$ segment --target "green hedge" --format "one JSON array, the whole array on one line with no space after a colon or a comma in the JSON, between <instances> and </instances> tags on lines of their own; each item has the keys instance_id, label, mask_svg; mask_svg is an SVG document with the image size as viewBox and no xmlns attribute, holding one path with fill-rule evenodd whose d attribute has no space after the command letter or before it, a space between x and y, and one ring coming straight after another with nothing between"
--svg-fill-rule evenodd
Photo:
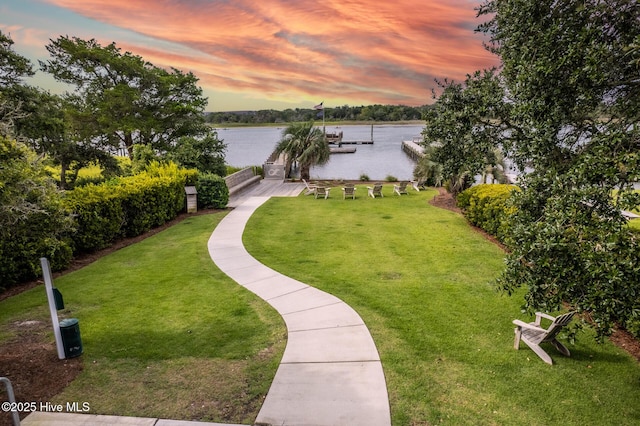
<instances>
[{"instance_id":1,"label":"green hedge","mask_svg":"<svg viewBox=\"0 0 640 426\"><path fill-rule=\"evenodd\" d=\"M204 173L199 175L196 185L198 204L198 208L225 208L229 200L229 190L224 179L217 175L210 173Z\"/></svg>"},{"instance_id":2,"label":"green hedge","mask_svg":"<svg viewBox=\"0 0 640 426\"><path fill-rule=\"evenodd\" d=\"M90 185L69 191L65 197L65 204L75 217L77 230L73 236L76 252L91 252L108 246L118 238L137 236L176 217L185 207L184 185L194 181L198 171L181 169L174 164L162 165L153 163L146 171L130 177L115 179L100 185Z\"/></svg>"},{"instance_id":3,"label":"green hedge","mask_svg":"<svg viewBox=\"0 0 640 426\"><path fill-rule=\"evenodd\" d=\"M498 184L482 184L471 187L458 195L457 200L458 205L463 211L470 223L484 230L490 234L503 241L508 231L507 218L512 211L507 202L512 192L518 188L514 185Z\"/></svg>"}]
</instances>

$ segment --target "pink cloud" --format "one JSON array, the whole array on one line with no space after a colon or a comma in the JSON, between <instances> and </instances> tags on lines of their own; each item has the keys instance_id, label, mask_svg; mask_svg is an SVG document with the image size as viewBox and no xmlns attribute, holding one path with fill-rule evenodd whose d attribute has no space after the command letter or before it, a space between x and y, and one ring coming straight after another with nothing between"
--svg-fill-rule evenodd
<instances>
[{"instance_id":1,"label":"pink cloud","mask_svg":"<svg viewBox=\"0 0 640 426\"><path fill-rule=\"evenodd\" d=\"M177 48L167 51L151 44L144 45L113 39L123 49L140 55L156 65L169 66L192 71L200 78L202 84L226 92L252 93L264 97L304 99L356 99L371 103L399 103L418 105L429 102L429 91L435 77L461 79L468 73L498 64L496 59L483 49L480 37L472 31L480 22L476 20L472 2L464 0L395 0L391 2L372 2L365 0L300 0L228 1L128 0L46 0L51 3L92 19L142 34L151 38L170 43Z\"/></svg>"}]
</instances>

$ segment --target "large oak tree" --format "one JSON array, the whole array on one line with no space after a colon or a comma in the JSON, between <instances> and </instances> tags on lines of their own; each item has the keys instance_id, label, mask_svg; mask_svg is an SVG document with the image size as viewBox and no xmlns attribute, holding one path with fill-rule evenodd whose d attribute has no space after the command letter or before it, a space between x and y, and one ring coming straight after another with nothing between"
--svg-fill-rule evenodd
<instances>
[{"instance_id":1,"label":"large oak tree","mask_svg":"<svg viewBox=\"0 0 640 426\"><path fill-rule=\"evenodd\" d=\"M511 293L521 286L526 287L525 306L530 310L556 311L565 303L590 316L600 336L608 334L617 322L640 336L640 244L638 235L629 228L622 212L640 206L640 196L633 187L640 179L640 27L640 3L624 0L485 0L479 9L479 15L488 19L479 29L489 36L488 48L501 58L501 65L493 76L478 72L462 86L450 88L437 103L445 117L456 117L457 140L447 156L455 164L464 164L458 153L483 152L492 143L503 150L522 172L519 183L521 190L514 192L515 213L512 217L506 269L500 279L500 287ZM454 93L458 102L446 105Z\"/></svg>"},{"instance_id":2,"label":"large oak tree","mask_svg":"<svg viewBox=\"0 0 640 426\"><path fill-rule=\"evenodd\" d=\"M198 79L191 73L186 73L174 68L167 70L156 66L129 52L123 52L113 43L103 46L93 39L87 41L76 37L63 36L51 41L46 47L51 56L50 60L40 62L41 69L53 75L56 80L75 86L75 95L83 100L83 107L77 109L73 117L85 132L84 138L100 139L115 149L125 148L130 157L133 153L133 145L138 144L148 145L158 152L163 153L172 150L179 139L184 136L199 137L217 137L214 131L204 123L204 109L208 101L202 94L202 89L197 85Z\"/></svg>"}]
</instances>

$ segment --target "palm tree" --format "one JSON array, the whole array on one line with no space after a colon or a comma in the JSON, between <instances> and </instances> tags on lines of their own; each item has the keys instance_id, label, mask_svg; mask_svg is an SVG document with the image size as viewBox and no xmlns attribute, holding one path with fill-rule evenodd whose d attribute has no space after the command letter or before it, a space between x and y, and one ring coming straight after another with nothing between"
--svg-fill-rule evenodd
<instances>
[{"instance_id":1,"label":"palm tree","mask_svg":"<svg viewBox=\"0 0 640 426\"><path fill-rule=\"evenodd\" d=\"M413 171L414 177L419 181L423 181L428 185L432 185L438 187L442 186L443 178L443 170L442 165L434 161L433 157L436 147L432 145L429 145L424 148L424 155L419 160Z\"/></svg>"},{"instance_id":2,"label":"palm tree","mask_svg":"<svg viewBox=\"0 0 640 426\"><path fill-rule=\"evenodd\" d=\"M485 155L485 167L482 173L482 182L486 184L490 174L491 178L491 183L497 182L502 184L506 183L510 183L505 171L506 168L504 155L501 149L496 148Z\"/></svg>"},{"instance_id":3,"label":"palm tree","mask_svg":"<svg viewBox=\"0 0 640 426\"><path fill-rule=\"evenodd\" d=\"M292 167L295 161L299 164L300 172L300 178L309 180L310 174L310 168L314 165L322 165L328 163L330 156L330 150L323 133L320 129L313 126L313 121L305 123L295 123L288 126L282 133L282 138L277 145L275 151L275 155L285 154L286 158L286 176L290 177Z\"/></svg>"}]
</instances>

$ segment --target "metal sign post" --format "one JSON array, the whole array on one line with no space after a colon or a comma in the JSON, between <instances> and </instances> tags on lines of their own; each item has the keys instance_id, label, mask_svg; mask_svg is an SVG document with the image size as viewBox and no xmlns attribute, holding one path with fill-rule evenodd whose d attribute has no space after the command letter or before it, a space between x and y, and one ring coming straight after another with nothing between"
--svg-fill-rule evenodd
<instances>
[{"instance_id":1,"label":"metal sign post","mask_svg":"<svg viewBox=\"0 0 640 426\"><path fill-rule=\"evenodd\" d=\"M57 351L59 359L65 359L65 355L61 332L58 318L53 286L53 281L50 266L48 259L44 257L40 259L43 275L51 316Z\"/></svg>"}]
</instances>

